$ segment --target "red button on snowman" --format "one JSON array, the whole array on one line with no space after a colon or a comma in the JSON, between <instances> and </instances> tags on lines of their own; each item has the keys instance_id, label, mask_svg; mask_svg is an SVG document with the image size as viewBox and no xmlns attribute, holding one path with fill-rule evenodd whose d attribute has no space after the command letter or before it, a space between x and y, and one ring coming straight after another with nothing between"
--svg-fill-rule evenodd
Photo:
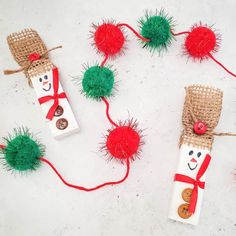
<instances>
[{"instance_id":1,"label":"red button on snowman","mask_svg":"<svg viewBox=\"0 0 236 236\"><path fill-rule=\"evenodd\" d=\"M205 134L207 130L207 128L206 124L202 121L198 121L194 123L193 129L196 134L201 135Z\"/></svg>"}]
</instances>

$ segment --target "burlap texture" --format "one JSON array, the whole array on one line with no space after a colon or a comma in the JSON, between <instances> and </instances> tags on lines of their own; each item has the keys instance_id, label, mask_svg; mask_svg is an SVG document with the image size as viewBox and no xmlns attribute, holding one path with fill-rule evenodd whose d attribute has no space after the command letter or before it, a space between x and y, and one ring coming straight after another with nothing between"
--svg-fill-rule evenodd
<instances>
[{"instance_id":1,"label":"burlap texture","mask_svg":"<svg viewBox=\"0 0 236 236\"><path fill-rule=\"evenodd\" d=\"M221 112L222 108L222 103L223 93L221 90L206 86L200 85L193 85L186 88L186 95L184 105L182 118L182 122L184 127L182 134L180 138L180 145L185 144L192 145L199 148L211 150L214 139L213 130L217 126ZM193 129L194 123L197 121L203 121L207 126L207 131L205 134L199 135L196 134Z\"/></svg>"},{"instance_id":2,"label":"burlap texture","mask_svg":"<svg viewBox=\"0 0 236 236\"><path fill-rule=\"evenodd\" d=\"M47 54L47 49L44 43L36 31L32 29L24 29L24 30L14 33L10 34L7 38L7 41L10 49L13 56L16 61L20 66L25 67L24 72L24 73L29 80L31 77L39 75L53 68L54 66L50 61ZM40 55L43 55L41 59L30 63L28 59L28 55L35 53L36 53Z\"/></svg>"}]
</instances>

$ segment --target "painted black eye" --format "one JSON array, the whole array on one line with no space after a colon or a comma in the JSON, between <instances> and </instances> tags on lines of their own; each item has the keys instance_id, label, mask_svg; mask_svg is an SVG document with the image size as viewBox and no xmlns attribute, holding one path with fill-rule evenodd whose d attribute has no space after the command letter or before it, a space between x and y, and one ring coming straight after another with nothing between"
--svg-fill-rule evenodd
<instances>
[{"instance_id":1,"label":"painted black eye","mask_svg":"<svg viewBox=\"0 0 236 236\"><path fill-rule=\"evenodd\" d=\"M201 152L198 152L197 155L197 157L200 157L201 156Z\"/></svg>"},{"instance_id":2,"label":"painted black eye","mask_svg":"<svg viewBox=\"0 0 236 236\"><path fill-rule=\"evenodd\" d=\"M192 155L193 154L193 150L192 149L189 153L189 155Z\"/></svg>"},{"instance_id":3,"label":"painted black eye","mask_svg":"<svg viewBox=\"0 0 236 236\"><path fill-rule=\"evenodd\" d=\"M42 82L42 78L39 78L39 81Z\"/></svg>"},{"instance_id":4,"label":"painted black eye","mask_svg":"<svg viewBox=\"0 0 236 236\"><path fill-rule=\"evenodd\" d=\"M48 76L46 74L44 77L45 80L48 80Z\"/></svg>"}]
</instances>

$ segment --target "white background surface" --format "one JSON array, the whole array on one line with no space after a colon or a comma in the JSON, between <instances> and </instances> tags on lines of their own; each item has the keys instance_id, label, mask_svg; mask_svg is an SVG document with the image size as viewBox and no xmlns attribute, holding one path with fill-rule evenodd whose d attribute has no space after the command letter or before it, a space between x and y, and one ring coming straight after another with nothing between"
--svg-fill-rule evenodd
<instances>
[{"instance_id":1,"label":"white background surface","mask_svg":"<svg viewBox=\"0 0 236 236\"><path fill-rule=\"evenodd\" d=\"M109 187L90 193L79 192L65 187L45 164L36 172L22 176L11 174L1 167L0 176L0 236L75 236L79 235L83 236L158 235L236 235L236 183L232 174L236 166L236 137L216 137L212 154L213 160L209 169L207 179L207 188L205 192L199 227L195 227L174 222L167 219L172 187L172 180L178 160L178 141L181 131L181 118L184 96L184 86L195 83L202 83L220 88L224 91L223 112L216 131L236 131L236 81L210 60L202 63L194 63L182 55L181 47L184 37L180 36L163 56L151 55L149 51L141 48L135 37L127 31L129 42L125 55L109 62L117 69L118 91L111 103L111 114L114 120L136 117L139 121L141 128L146 128L145 145L139 161L132 162L130 178L121 186ZM92 22L101 22L102 19L113 18L120 22L125 22L137 28L137 19L144 15L144 10L165 8L177 23L176 31L188 30L192 24L200 21L215 25L222 35L223 40L219 52L215 54L216 58L235 71L236 50L235 41L236 2L232 0L218 1L194 0L176 1L120 1L66 1L0 0L0 68L1 72L0 87L0 137L4 136L16 126L24 125L39 133L39 137L47 146L47 158L52 161L71 183L93 186L102 182L122 178L126 169L115 162L107 162L98 149L102 136L110 126L106 119L104 104L88 100L78 91L82 88L73 84L70 76L81 75L82 64L88 62L92 64L103 59L93 48L88 40ZM62 44L64 48L50 53L52 61L59 67L62 82L71 102L81 128L81 132L57 142L53 139L44 120L33 89L29 88L22 73L4 77L2 69L18 68L11 55L6 42L6 35L27 27L32 27L38 31L48 48Z\"/></svg>"}]
</instances>

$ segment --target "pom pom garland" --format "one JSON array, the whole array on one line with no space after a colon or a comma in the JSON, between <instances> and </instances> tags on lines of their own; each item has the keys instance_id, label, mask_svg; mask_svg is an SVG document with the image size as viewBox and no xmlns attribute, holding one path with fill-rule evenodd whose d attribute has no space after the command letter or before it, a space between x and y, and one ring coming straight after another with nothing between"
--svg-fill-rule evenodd
<instances>
[{"instance_id":1,"label":"pom pom garland","mask_svg":"<svg viewBox=\"0 0 236 236\"><path fill-rule=\"evenodd\" d=\"M100 65L96 65L86 68L82 80L82 92L89 98L99 101L103 101L106 106L106 115L108 120L112 126L108 131L105 142L102 148L108 156L115 159L126 163L126 172L124 177L120 180L111 182L107 182L92 188L88 188L68 183L62 176L50 161L44 158L44 146L35 139L27 128L15 129L14 135L4 139L7 145L0 145L4 158L5 164L8 169L22 172L35 170L39 167L41 162L46 163L57 175L64 184L70 187L84 191L93 191L108 185L120 184L126 180L129 174L130 168L130 160L134 160L140 153L140 147L143 143L142 138L141 131L137 129L137 123L132 120L117 124L112 120L109 114L109 102L105 99L112 95L115 80L114 71L105 65L108 59L113 57L122 53L125 47L126 37L122 29L125 27L132 31L143 44L143 47L148 49L153 52L155 51L160 52L167 49L172 42L175 36L186 35L184 47L187 54L194 59L201 60L210 58L214 61L230 74L236 78L236 75L230 71L222 64L214 58L212 54L218 50L220 38L211 27L202 24L196 25L189 31L185 31L177 33L173 33L173 22L171 18L162 10L153 14L148 12L145 17L139 19L140 34L129 25L125 23L116 24L110 21L104 22L100 25L94 25L95 30L93 33L94 45L99 53L103 54L104 58Z\"/></svg>"}]
</instances>

